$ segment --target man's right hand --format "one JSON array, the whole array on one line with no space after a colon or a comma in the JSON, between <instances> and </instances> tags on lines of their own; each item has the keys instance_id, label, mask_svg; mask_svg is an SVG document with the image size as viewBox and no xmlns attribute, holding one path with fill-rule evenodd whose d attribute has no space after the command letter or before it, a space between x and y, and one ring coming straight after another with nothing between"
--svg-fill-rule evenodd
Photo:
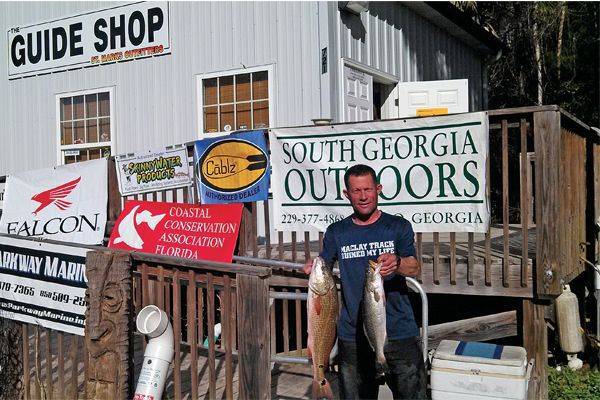
<instances>
[{"instance_id":1,"label":"man's right hand","mask_svg":"<svg viewBox=\"0 0 600 400\"><path fill-rule=\"evenodd\" d=\"M308 258L310 259L307 259L302 269L302 270L305 274L310 275L311 272L313 267L313 261L315 260Z\"/></svg>"}]
</instances>

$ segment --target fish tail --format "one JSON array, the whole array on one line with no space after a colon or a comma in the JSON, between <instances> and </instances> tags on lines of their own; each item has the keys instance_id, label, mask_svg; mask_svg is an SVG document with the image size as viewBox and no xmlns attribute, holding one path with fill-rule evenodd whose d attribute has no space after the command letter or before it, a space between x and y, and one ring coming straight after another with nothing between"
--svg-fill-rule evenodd
<instances>
[{"instance_id":1,"label":"fish tail","mask_svg":"<svg viewBox=\"0 0 600 400\"><path fill-rule=\"evenodd\" d=\"M334 399L333 391L328 380L324 378L321 381L313 380L312 387L312 399Z\"/></svg>"}]
</instances>

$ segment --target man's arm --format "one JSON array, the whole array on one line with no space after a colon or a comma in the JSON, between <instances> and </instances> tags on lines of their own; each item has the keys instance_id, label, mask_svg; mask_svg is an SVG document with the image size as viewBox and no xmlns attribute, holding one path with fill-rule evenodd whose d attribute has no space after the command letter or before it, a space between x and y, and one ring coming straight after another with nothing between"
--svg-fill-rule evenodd
<instances>
[{"instance_id":1,"label":"man's arm","mask_svg":"<svg viewBox=\"0 0 600 400\"><path fill-rule=\"evenodd\" d=\"M418 276L421 270L420 264L414 256L400 257L395 254L389 253L379 255L378 260L382 265L380 272L383 277L390 275L394 273L404 276L410 277L414 277Z\"/></svg>"}]
</instances>

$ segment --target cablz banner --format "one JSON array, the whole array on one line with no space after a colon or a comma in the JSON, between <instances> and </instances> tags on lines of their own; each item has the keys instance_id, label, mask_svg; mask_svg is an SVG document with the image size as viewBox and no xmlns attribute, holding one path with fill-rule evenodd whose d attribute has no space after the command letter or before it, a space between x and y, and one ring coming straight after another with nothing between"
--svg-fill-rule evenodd
<instances>
[{"instance_id":1,"label":"cablz banner","mask_svg":"<svg viewBox=\"0 0 600 400\"><path fill-rule=\"evenodd\" d=\"M416 232L486 232L489 222L489 208L486 193L486 162L488 154L488 122L486 113L470 113L461 115L312 127L273 129L270 133L271 160L273 167L273 192L275 229L285 231L306 230L309 226L324 231L328 225L351 214L352 210L343 193L345 170L355 164L366 164L373 167L383 188L379 198L380 209L391 214L402 215L411 222Z\"/></svg>"},{"instance_id":2,"label":"cablz banner","mask_svg":"<svg viewBox=\"0 0 600 400\"><path fill-rule=\"evenodd\" d=\"M0 236L0 317L32 324L38 324L44 327L83 336L86 306L85 293L87 287L86 266L86 253L88 249L34 241L23 239Z\"/></svg>"},{"instance_id":3,"label":"cablz banner","mask_svg":"<svg viewBox=\"0 0 600 400\"><path fill-rule=\"evenodd\" d=\"M167 2L142 2L133 4L112 6L107 9L83 13L78 15L55 19L51 21L18 26L9 27L7 34L8 66L8 79L90 65L115 62L161 54L170 53L169 11Z\"/></svg>"},{"instance_id":4,"label":"cablz banner","mask_svg":"<svg viewBox=\"0 0 600 400\"><path fill-rule=\"evenodd\" d=\"M185 186L191 183L190 169L188 160L187 147L173 149L152 151L144 153L140 153L116 156L115 158L120 192L122 196Z\"/></svg>"},{"instance_id":5,"label":"cablz banner","mask_svg":"<svg viewBox=\"0 0 600 400\"><path fill-rule=\"evenodd\" d=\"M0 233L30 237L40 237L73 243L90 244L102 244L107 216L107 159L100 159L55 167L12 174L7 177L4 204L0 221Z\"/></svg>"},{"instance_id":6,"label":"cablz banner","mask_svg":"<svg viewBox=\"0 0 600 400\"><path fill-rule=\"evenodd\" d=\"M162 202L127 201L123 210L112 231L108 247L152 253L183 258L227 262L231 262L237 239L241 217L242 204L196 205Z\"/></svg>"},{"instance_id":7,"label":"cablz banner","mask_svg":"<svg viewBox=\"0 0 600 400\"><path fill-rule=\"evenodd\" d=\"M197 185L201 203L206 204L247 202L259 201L268 199L269 173L269 166L267 146L264 131L258 130L232 134L228 136L196 141L195 146L195 154Z\"/></svg>"}]
</instances>

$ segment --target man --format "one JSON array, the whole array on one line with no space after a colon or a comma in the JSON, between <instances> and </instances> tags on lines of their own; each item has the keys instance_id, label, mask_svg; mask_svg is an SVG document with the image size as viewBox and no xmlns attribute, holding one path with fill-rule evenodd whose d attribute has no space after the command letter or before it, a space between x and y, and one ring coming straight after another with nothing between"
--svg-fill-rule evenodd
<instances>
[{"instance_id":1,"label":"man","mask_svg":"<svg viewBox=\"0 0 600 400\"><path fill-rule=\"evenodd\" d=\"M323 249L320 255L329 266L338 261L340 272L342 296L341 312L338 322L338 350L340 399L377 399L380 384L376 378L375 356L364 334L360 308L368 260L375 260L382 264L381 270L386 294L386 311L387 341L384 351L389 370L384 377L395 399L426 399L426 374L418 337L419 331L414 319L412 308L407 295L405 276L417 276L420 271L420 266L415 256L413 231L410 222L401 217L393 216L378 210L378 198L383 186L377 183L375 171L370 167L358 164L348 169L344 177L345 187L344 194L350 202L354 211L352 215L329 226L324 236ZM312 260L307 260L303 271L309 274L312 269Z\"/></svg>"}]
</instances>

